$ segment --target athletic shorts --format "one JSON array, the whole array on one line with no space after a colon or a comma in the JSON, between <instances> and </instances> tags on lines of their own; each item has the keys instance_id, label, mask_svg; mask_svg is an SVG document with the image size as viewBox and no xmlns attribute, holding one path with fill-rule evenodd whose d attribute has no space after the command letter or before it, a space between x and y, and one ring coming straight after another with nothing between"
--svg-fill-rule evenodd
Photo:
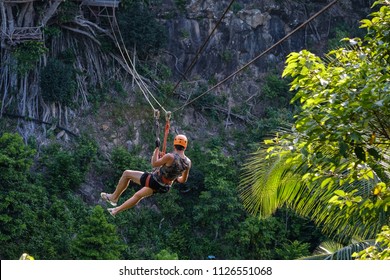
<instances>
[{"instance_id":1,"label":"athletic shorts","mask_svg":"<svg viewBox=\"0 0 390 280\"><path fill-rule=\"evenodd\" d=\"M165 193L169 192L171 185L163 185L156 181L154 177L151 173L147 172L144 172L140 179L140 182L142 187L146 186L146 181L148 176L150 175L149 186L154 192L155 193Z\"/></svg>"}]
</instances>

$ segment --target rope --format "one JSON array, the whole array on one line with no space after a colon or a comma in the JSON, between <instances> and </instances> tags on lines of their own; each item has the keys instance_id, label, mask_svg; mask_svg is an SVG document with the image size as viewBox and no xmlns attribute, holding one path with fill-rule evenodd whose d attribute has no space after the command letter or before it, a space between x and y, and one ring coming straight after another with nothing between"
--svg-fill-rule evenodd
<instances>
[{"instance_id":1,"label":"rope","mask_svg":"<svg viewBox=\"0 0 390 280\"><path fill-rule=\"evenodd\" d=\"M119 50L122 57L127 67L128 72L133 76L135 81L140 89L145 98L152 108L155 113L156 109L153 105L145 91L145 89L148 93L166 114L168 112L167 111L158 101L149 90L144 82L136 70L135 65L132 61L124 43L123 37L120 30L119 25L116 25L122 43L127 56L127 59L123 51L115 32L114 27L110 18L111 17L108 17L110 25L113 35L115 44ZM116 23L117 21L114 11L112 16L114 19ZM128 61L129 61L132 67L132 70L130 67ZM108 16L108 11L106 11L106 12Z\"/></svg>"},{"instance_id":2,"label":"rope","mask_svg":"<svg viewBox=\"0 0 390 280\"><path fill-rule=\"evenodd\" d=\"M115 43L119 50L124 60L130 74L132 74L137 84L141 90L144 96L151 106L154 112L155 126L155 132L156 140L159 139L160 131L160 127L159 122L160 112L153 105L144 90L145 89L153 99L161 108L165 112L166 116L166 121L162 151L159 156L165 155L166 151L167 143L167 139L169 134L170 124L171 112L166 110L158 101L149 90L144 82L136 70L135 65L132 61L126 47L125 46L123 38L118 24L116 25L121 41L121 42L124 47L125 52L127 56L127 59L126 58L119 43L119 41L117 37L112 23L110 19L109 20L110 24L114 38ZM133 69L131 70L127 60L128 59ZM117 21L114 13L113 16L116 23Z\"/></svg>"},{"instance_id":3,"label":"rope","mask_svg":"<svg viewBox=\"0 0 390 280\"><path fill-rule=\"evenodd\" d=\"M280 44L290 37L310 22L323 13L339 1L340 0L334 0L315 14L291 32L281 39L276 43L270 47L253 59L233 73L228 76L224 79L206 91L200 95L196 97L190 101L187 102L182 106L174 110L173 113L174 113L182 109L213 90L232 78L233 77L237 74L242 71L257 60L266 54Z\"/></svg>"},{"instance_id":4,"label":"rope","mask_svg":"<svg viewBox=\"0 0 390 280\"><path fill-rule=\"evenodd\" d=\"M155 126L155 134L156 132L155 136L156 140L159 139L160 131L159 120L160 114L159 110L154 110Z\"/></svg>"},{"instance_id":5,"label":"rope","mask_svg":"<svg viewBox=\"0 0 390 280\"><path fill-rule=\"evenodd\" d=\"M168 112L158 101L150 91L145 83L142 78L136 70L135 65L130 58L130 56L128 52L127 48L124 48L128 58L133 68L134 73L136 74L139 79L141 83L149 94L153 99L160 107L166 114ZM118 25L117 24L118 32L122 43L124 46L124 42L123 37Z\"/></svg>"},{"instance_id":6,"label":"rope","mask_svg":"<svg viewBox=\"0 0 390 280\"><path fill-rule=\"evenodd\" d=\"M203 50L210 39L214 32L222 21L226 14L229 10L235 0L231 0L230 4L228 6L225 10L223 14L220 18L216 25L215 25L213 29L206 39L201 47L202 48L199 48L194 58L189 66L182 75L181 79L177 82L173 90L172 89L172 93L174 93L178 86L181 82L187 73L191 70L198 58L200 54Z\"/></svg>"},{"instance_id":7,"label":"rope","mask_svg":"<svg viewBox=\"0 0 390 280\"><path fill-rule=\"evenodd\" d=\"M127 61L122 50L118 40L115 34L115 32L112 25L111 20L109 20L113 33L115 43L120 52L123 59L127 67L128 72L133 76L135 81L140 89L145 98L152 108L154 112L156 109L153 105L149 98L143 89L141 84L139 82L136 75L134 74ZM134 67L133 68L134 70Z\"/></svg>"}]
</instances>

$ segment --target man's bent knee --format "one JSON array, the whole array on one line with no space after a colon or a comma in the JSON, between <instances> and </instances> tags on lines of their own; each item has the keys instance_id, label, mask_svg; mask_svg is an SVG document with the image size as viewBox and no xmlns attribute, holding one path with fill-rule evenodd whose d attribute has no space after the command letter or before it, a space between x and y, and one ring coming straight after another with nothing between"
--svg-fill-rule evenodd
<instances>
[{"instance_id":1,"label":"man's bent knee","mask_svg":"<svg viewBox=\"0 0 390 280\"><path fill-rule=\"evenodd\" d=\"M131 170L125 170L122 175L122 177L124 177L128 179L132 179L134 175L133 176L134 172Z\"/></svg>"}]
</instances>

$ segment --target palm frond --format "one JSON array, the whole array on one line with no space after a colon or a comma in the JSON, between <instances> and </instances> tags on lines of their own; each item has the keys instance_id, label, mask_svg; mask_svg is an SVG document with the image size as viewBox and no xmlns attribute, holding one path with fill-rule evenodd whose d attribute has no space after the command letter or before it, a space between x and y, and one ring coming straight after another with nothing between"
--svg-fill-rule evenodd
<instances>
[{"instance_id":1,"label":"palm frond","mask_svg":"<svg viewBox=\"0 0 390 280\"><path fill-rule=\"evenodd\" d=\"M291 197L296 197L296 192L300 189L295 187L299 182L299 178L292 173L282 157L278 157L266 158L267 154L264 149L261 149L252 154L250 158L244 166L239 186L239 191L245 207L250 213L264 217L270 216ZM280 186L284 186L284 188L280 188Z\"/></svg>"},{"instance_id":2,"label":"palm frond","mask_svg":"<svg viewBox=\"0 0 390 280\"><path fill-rule=\"evenodd\" d=\"M301 180L305 172L311 171L304 161L297 166L288 161L294 154L289 155L269 157L265 146L260 149L252 154L244 166L239 189L245 208L252 214L262 217L270 216L279 208L285 205L300 215L311 219L317 224L321 224L325 234L332 235L336 239L342 241L348 241L350 237L356 235L365 238L373 238L380 229L382 225L388 223L389 213L378 213L371 215L352 215L348 211L348 207L337 207L329 204L330 199L335 196L335 191L340 190L347 192L357 191L355 195L360 196L362 205L372 198L372 189L380 180L376 173L373 179L359 180L341 185L329 182L325 184L326 176L308 184ZM335 151L324 146L319 149L324 158L334 158ZM348 175L349 170L340 170L340 176ZM344 159L347 164L348 159Z\"/></svg>"},{"instance_id":3,"label":"palm frond","mask_svg":"<svg viewBox=\"0 0 390 280\"><path fill-rule=\"evenodd\" d=\"M364 240L366 241L356 242L344 247L340 244L336 242L332 241L328 241L321 243L315 251L313 255L301 258L303 260L353 260L352 254L356 252L359 252L371 246L376 246L375 240Z\"/></svg>"}]
</instances>

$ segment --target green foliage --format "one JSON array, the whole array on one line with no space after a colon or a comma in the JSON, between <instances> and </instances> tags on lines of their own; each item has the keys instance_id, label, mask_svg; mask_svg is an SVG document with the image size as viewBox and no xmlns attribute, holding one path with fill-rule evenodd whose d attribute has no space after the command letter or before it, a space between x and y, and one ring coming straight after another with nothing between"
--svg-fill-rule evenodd
<instances>
[{"instance_id":1,"label":"green foliage","mask_svg":"<svg viewBox=\"0 0 390 280\"><path fill-rule=\"evenodd\" d=\"M69 259L69 243L73 235L73 229L82 218L69 209L77 209L82 213L83 206L78 200L76 208L71 206L70 199L64 200L59 199L54 196L49 197L47 189L43 187L39 180L35 180L36 176L30 175L30 169L33 163L34 150L24 144L21 137L16 134L4 133L0 139L0 190L2 198L0 204L0 245L2 249L0 255L1 259L18 259L22 252L28 251L32 253L36 259Z\"/></svg>"},{"instance_id":2,"label":"green foliage","mask_svg":"<svg viewBox=\"0 0 390 280\"><path fill-rule=\"evenodd\" d=\"M39 257L36 253L37 248L34 243L34 239L39 228L40 221L39 218L42 213L41 208L47 202L47 198L45 196L45 191L42 187L29 183L26 176L19 175L18 182L17 184L13 184L2 190L2 198L0 204L0 243L2 250L0 254L3 259L18 259L23 251L34 252L34 257ZM4 182L1 182L2 187L4 187Z\"/></svg>"},{"instance_id":3,"label":"green foliage","mask_svg":"<svg viewBox=\"0 0 390 280\"><path fill-rule=\"evenodd\" d=\"M58 193L65 191L74 190L78 188L82 182L85 175L80 171L76 165L76 161L72 153L63 149L57 145L53 145L45 151L45 155L43 163L46 169L45 176L45 184L49 187L51 192Z\"/></svg>"},{"instance_id":4,"label":"green foliage","mask_svg":"<svg viewBox=\"0 0 390 280\"><path fill-rule=\"evenodd\" d=\"M264 93L264 98L267 100L276 100L280 105L277 107L286 107L287 104L290 99L289 96L289 92L288 94L289 88L288 83L287 81L282 79L279 75L275 74L269 74L265 79L264 86L263 84L262 91L263 95Z\"/></svg>"},{"instance_id":5,"label":"green foliage","mask_svg":"<svg viewBox=\"0 0 390 280\"><path fill-rule=\"evenodd\" d=\"M218 150L213 151L202 153L203 160L198 162L204 174L204 178L203 182L204 188L199 195L199 200L194 207L193 219L196 224L196 228L202 229L203 234L202 247L200 252L195 252L195 254L200 254L204 256L211 254L219 256L227 255L232 253L230 246L222 246L226 241L225 235L231 230L236 222L243 214L240 203L237 198L236 191L234 184L233 175L231 170L232 159L224 157ZM210 238L214 238L214 242L210 242ZM195 156L194 162L197 161Z\"/></svg>"},{"instance_id":6,"label":"green foliage","mask_svg":"<svg viewBox=\"0 0 390 280\"><path fill-rule=\"evenodd\" d=\"M240 3L234 2L232 5L231 10L232 8L233 13L237 14L240 10L241 11L243 7L242 6Z\"/></svg>"},{"instance_id":7,"label":"green foliage","mask_svg":"<svg viewBox=\"0 0 390 280\"><path fill-rule=\"evenodd\" d=\"M263 216L269 216L280 206L287 205L302 215L310 217L318 224L322 225L325 232L331 236L348 242L354 236L365 238L371 238L380 232L381 227L389 222L388 208L390 201L388 184L390 179L388 175L390 138L388 132L390 127L389 84L389 54L388 49L390 41L388 34L390 19L390 8L387 1L377 1L376 4L383 4L378 11L372 14L373 18L362 21L362 27L369 30L363 40L358 38L345 40L351 47L330 51L325 61L306 50L288 55L283 76L292 78L291 89L296 93L292 101L300 103L301 109L295 117L295 123L291 130L282 130L274 139L266 140L263 147L253 155L244 168L244 175L241 181L242 195L248 209Z\"/></svg>"},{"instance_id":8,"label":"green foliage","mask_svg":"<svg viewBox=\"0 0 390 280\"><path fill-rule=\"evenodd\" d=\"M158 52L158 50L164 46L167 40L165 31L162 25L157 22L155 17L147 6L141 3L130 3L126 8L119 11L118 16L118 22L125 44L128 49L132 49L136 48L137 54L143 59Z\"/></svg>"},{"instance_id":9,"label":"green foliage","mask_svg":"<svg viewBox=\"0 0 390 280\"><path fill-rule=\"evenodd\" d=\"M48 26L44 27L44 33L47 38L55 38L60 36L61 34L61 29L59 27L55 26Z\"/></svg>"},{"instance_id":10,"label":"green foliage","mask_svg":"<svg viewBox=\"0 0 390 280\"><path fill-rule=\"evenodd\" d=\"M175 0L175 4L178 9L183 12L185 11L186 3L188 1L184 0Z\"/></svg>"},{"instance_id":11,"label":"green foliage","mask_svg":"<svg viewBox=\"0 0 390 280\"><path fill-rule=\"evenodd\" d=\"M59 24L64 23L70 22L78 15L79 11L79 5L76 3L72 1L65 1L59 6L57 18Z\"/></svg>"},{"instance_id":12,"label":"green foliage","mask_svg":"<svg viewBox=\"0 0 390 280\"><path fill-rule=\"evenodd\" d=\"M66 106L73 106L73 97L75 94L77 89L77 85L75 79L75 74L74 70L72 66L61 61L56 59L53 59L48 61L47 65L43 69L41 73L40 84L42 91L42 95L43 99L47 102L58 102Z\"/></svg>"},{"instance_id":13,"label":"green foliage","mask_svg":"<svg viewBox=\"0 0 390 280\"><path fill-rule=\"evenodd\" d=\"M188 153L193 162L188 185L176 184L168 194L154 196L144 200L136 207L119 215L114 219L99 206L90 209L79 195L68 191L84 180L85 173L92 167L100 167L94 171L100 174L99 180L107 176L111 184L115 184L125 168L144 170L150 169L149 159L145 160L121 148L115 149L110 160L112 164L95 163L102 159L96 158L97 150L96 143L85 136L69 146L50 145L40 151L39 160L34 167L34 173L29 173L32 162L33 150L23 144L20 136L4 134L0 141L0 155L7 155L5 163L16 163L1 165L0 177L4 174L17 175L17 180L0 182L2 198L0 205L0 258L5 259L17 259L22 253L27 251L37 259L176 259L204 259L211 254L224 259L265 259L286 258L281 251L277 253L276 249L281 249L295 239L302 243L307 241L302 236L307 229L304 222L286 217L274 217L268 220L260 220L246 215L238 198L235 183L237 176L235 162L217 149L202 153L199 147L191 148ZM139 187L132 184L122 197L120 203L132 195ZM302 249L296 246L297 254ZM17 166L24 167L16 171ZM289 256L294 255L292 249Z\"/></svg>"},{"instance_id":14,"label":"green foliage","mask_svg":"<svg viewBox=\"0 0 390 280\"><path fill-rule=\"evenodd\" d=\"M42 192L40 195L41 202L37 209L33 211L39 215L40 221L35 221L38 223L28 231L29 239L29 244L28 245L29 251L33 252L36 258L49 260L52 259L56 260L69 259L70 257L70 245L74 235L75 229L78 228L79 222L71 209L71 205L68 200L64 200L51 196L50 201L41 199L46 195ZM83 206L79 201L77 207L83 210Z\"/></svg>"},{"instance_id":15,"label":"green foliage","mask_svg":"<svg viewBox=\"0 0 390 280\"><path fill-rule=\"evenodd\" d=\"M101 206L95 206L85 224L82 225L77 233L76 238L72 241L71 250L74 259L99 260L117 260L121 258L121 255L125 248L125 246L118 236L116 226L108 222L104 210Z\"/></svg>"},{"instance_id":16,"label":"green foliage","mask_svg":"<svg viewBox=\"0 0 390 280\"><path fill-rule=\"evenodd\" d=\"M93 163L97 160L98 146L96 142L88 136L84 135L78 139L78 140L74 153L74 157L77 163L77 166L81 172L87 172L90 168Z\"/></svg>"},{"instance_id":17,"label":"green foliage","mask_svg":"<svg viewBox=\"0 0 390 280\"><path fill-rule=\"evenodd\" d=\"M286 235L285 226L274 217L271 217L266 220L261 220L255 217L250 216L236 225L236 227L228 233L227 242L231 244L235 244L230 253L234 259L276 259L272 248L279 248L275 245L288 241L285 238Z\"/></svg>"},{"instance_id":18,"label":"green foliage","mask_svg":"<svg viewBox=\"0 0 390 280\"><path fill-rule=\"evenodd\" d=\"M292 260L301 258L302 256L306 256L309 252L309 244L307 243L301 243L297 241L293 241L293 242L287 244L283 244L283 248L277 248L276 251L277 255L281 257L278 257L283 260Z\"/></svg>"},{"instance_id":19,"label":"green foliage","mask_svg":"<svg viewBox=\"0 0 390 280\"><path fill-rule=\"evenodd\" d=\"M229 63L233 61L234 55L232 52L233 51L228 50L225 50L220 54L222 61L226 62L224 63Z\"/></svg>"},{"instance_id":20,"label":"green foliage","mask_svg":"<svg viewBox=\"0 0 390 280\"><path fill-rule=\"evenodd\" d=\"M43 42L35 41L27 41L22 43L12 50L12 54L17 60L17 71L22 74L25 74L33 69L36 65L36 64L42 56L44 54L48 51Z\"/></svg>"},{"instance_id":21,"label":"green foliage","mask_svg":"<svg viewBox=\"0 0 390 280\"><path fill-rule=\"evenodd\" d=\"M217 150L215 151L211 151L202 155L208 158L207 163L208 168L204 178L205 190L201 192L199 202L194 209L195 210L194 219L202 225L209 225L209 227L214 232L221 230L221 224L228 226L242 214L241 209L241 204L238 200L235 187L233 169L229 167L233 164L233 159L225 157Z\"/></svg>"},{"instance_id":22,"label":"green foliage","mask_svg":"<svg viewBox=\"0 0 390 280\"><path fill-rule=\"evenodd\" d=\"M178 260L178 255L175 253L171 253L167 250L164 249L159 252L159 253L155 255L155 259L158 260Z\"/></svg>"},{"instance_id":23,"label":"green foliage","mask_svg":"<svg viewBox=\"0 0 390 280\"><path fill-rule=\"evenodd\" d=\"M85 175L96 158L97 148L96 143L83 137L72 152L57 144L53 144L45 148L42 156L40 160L42 169L44 173L44 179L42 183L46 186L51 193L58 194L68 191L77 189L84 180Z\"/></svg>"},{"instance_id":24,"label":"green foliage","mask_svg":"<svg viewBox=\"0 0 390 280\"><path fill-rule=\"evenodd\" d=\"M376 244L375 246L371 246L362 251L353 254L353 257L356 257L357 259L364 260L390 260L390 230L389 226L383 226L382 230L377 236L376 240Z\"/></svg>"},{"instance_id":25,"label":"green foliage","mask_svg":"<svg viewBox=\"0 0 390 280\"><path fill-rule=\"evenodd\" d=\"M160 252L161 250L169 248L170 243L167 247L164 243L164 236L162 232L159 228L162 218L157 212L147 207L143 207L141 208L136 208L122 213L115 218L115 223L121 231L121 235L127 242L127 247L124 253L124 259L153 259L156 253ZM126 196L130 196L132 194L127 191Z\"/></svg>"},{"instance_id":26,"label":"green foliage","mask_svg":"<svg viewBox=\"0 0 390 280\"><path fill-rule=\"evenodd\" d=\"M0 189L9 187L14 183L16 183L24 178L26 173L28 173L33 161L34 150L24 144L21 136L17 134L5 133L0 136Z\"/></svg>"},{"instance_id":27,"label":"green foliage","mask_svg":"<svg viewBox=\"0 0 390 280\"><path fill-rule=\"evenodd\" d=\"M76 60L76 54L75 54L73 49L69 48L59 53L58 57L58 61L59 60L65 64L69 65L70 67Z\"/></svg>"},{"instance_id":28,"label":"green foliage","mask_svg":"<svg viewBox=\"0 0 390 280\"><path fill-rule=\"evenodd\" d=\"M342 39L349 37L362 37L365 35L356 27L352 27L343 23L338 25L330 35L330 38L328 42L328 50L333 50L342 47L346 47L346 42Z\"/></svg>"},{"instance_id":29,"label":"green foliage","mask_svg":"<svg viewBox=\"0 0 390 280\"><path fill-rule=\"evenodd\" d=\"M119 178L124 170L130 169L133 170L148 171L150 168L150 162L141 157L137 156L137 155L126 150L126 149L122 147L118 147L114 149L113 150L111 156L112 166L115 171L116 169L116 177Z\"/></svg>"}]
</instances>

